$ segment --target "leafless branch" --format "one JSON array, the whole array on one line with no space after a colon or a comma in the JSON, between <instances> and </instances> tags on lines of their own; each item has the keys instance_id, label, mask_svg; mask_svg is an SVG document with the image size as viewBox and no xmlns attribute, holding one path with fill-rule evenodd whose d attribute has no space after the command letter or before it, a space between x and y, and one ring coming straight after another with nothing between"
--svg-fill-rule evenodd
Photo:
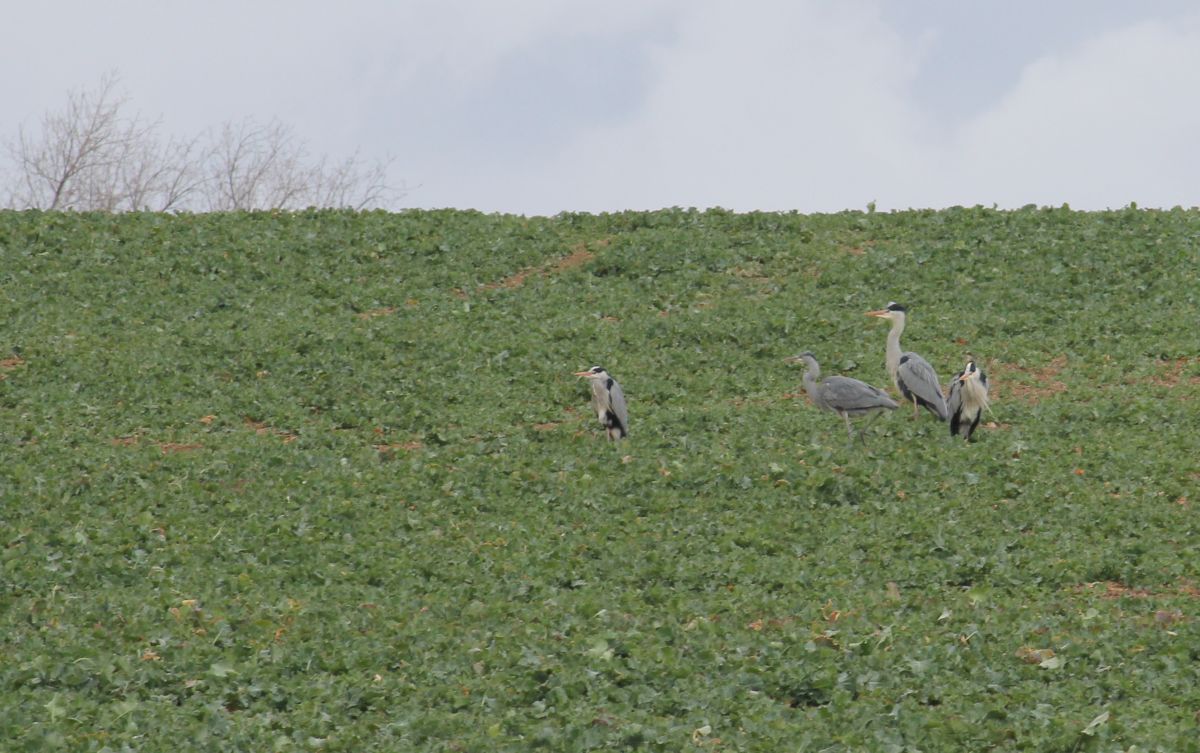
<instances>
[{"instance_id":1,"label":"leafless branch","mask_svg":"<svg viewBox=\"0 0 1200 753\"><path fill-rule=\"evenodd\" d=\"M40 136L34 136L21 127L15 142L9 145L9 151L22 178L16 199L26 206L49 209L78 209L86 190L84 185L86 174L112 168L122 137L119 113L122 101L115 93L117 78L112 74L105 74L95 92L71 91L64 112L47 112L42 119Z\"/></svg>"},{"instance_id":2,"label":"leafless branch","mask_svg":"<svg viewBox=\"0 0 1200 753\"><path fill-rule=\"evenodd\" d=\"M62 112L46 112L36 133L21 126L7 149L12 164L6 190L10 207L66 210L130 211L292 209L316 206L360 209L387 206L404 194L387 183L389 162L364 163L357 154L338 163L325 157L311 158L306 144L289 126L275 119L263 125L251 119L230 123L189 140L159 137L161 123L122 115L126 100L118 94L116 74L105 74L94 91L71 91Z\"/></svg>"}]
</instances>

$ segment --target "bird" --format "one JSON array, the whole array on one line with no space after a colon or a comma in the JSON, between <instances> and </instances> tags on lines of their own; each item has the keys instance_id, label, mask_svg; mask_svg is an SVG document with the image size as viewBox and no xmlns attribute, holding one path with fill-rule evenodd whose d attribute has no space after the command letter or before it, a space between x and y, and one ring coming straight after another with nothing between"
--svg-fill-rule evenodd
<instances>
[{"instance_id":1,"label":"bird","mask_svg":"<svg viewBox=\"0 0 1200 753\"><path fill-rule=\"evenodd\" d=\"M925 407L942 421L946 421L949 415L942 392L940 382L933 368L925 359L913 352L902 352L899 341L906 322L906 307L890 301L885 309L866 312L868 316L892 320L892 327L887 337L886 356L886 366L896 386L906 401L914 403L913 415L915 420L921 406Z\"/></svg>"},{"instance_id":2,"label":"bird","mask_svg":"<svg viewBox=\"0 0 1200 753\"><path fill-rule=\"evenodd\" d=\"M973 360L968 360L964 369L954 376L948 388L947 408L949 412L950 430L951 436L962 436L968 443L979 422L983 412L989 406L987 377Z\"/></svg>"},{"instance_id":3,"label":"bird","mask_svg":"<svg viewBox=\"0 0 1200 753\"><path fill-rule=\"evenodd\" d=\"M626 402L621 385L602 366L594 366L586 371L574 372L575 376L588 379L592 390L592 398L591 405L596 412L600 422L605 428L608 439L614 441L628 436L628 418Z\"/></svg>"},{"instance_id":4,"label":"bird","mask_svg":"<svg viewBox=\"0 0 1200 753\"><path fill-rule=\"evenodd\" d=\"M871 421L884 410L893 410L900 407L886 392L856 379L842 376L830 376L820 380L820 367L814 355L809 350L786 359L790 362L802 361L806 368L803 380L805 389L815 405L819 408L835 412L845 420L850 443L853 444L853 433L850 417L872 414ZM858 434L865 446L864 427Z\"/></svg>"}]
</instances>

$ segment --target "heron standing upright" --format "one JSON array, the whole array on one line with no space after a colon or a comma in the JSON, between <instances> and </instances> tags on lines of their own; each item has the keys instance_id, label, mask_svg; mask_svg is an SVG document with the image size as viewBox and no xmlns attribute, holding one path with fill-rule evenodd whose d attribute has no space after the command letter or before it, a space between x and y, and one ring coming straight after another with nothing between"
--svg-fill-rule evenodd
<instances>
[{"instance_id":1,"label":"heron standing upright","mask_svg":"<svg viewBox=\"0 0 1200 753\"><path fill-rule=\"evenodd\" d=\"M884 410L895 410L899 405L883 391L856 379L840 376L830 376L820 380L820 366L812 353L807 351L786 359L790 362L801 361L807 367L802 380L806 391L817 407L837 413L845 420L849 440L853 445L853 433L850 417L873 414L871 420ZM864 427L858 434L865 446Z\"/></svg>"},{"instance_id":2,"label":"heron standing upright","mask_svg":"<svg viewBox=\"0 0 1200 753\"><path fill-rule=\"evenodd\" d=\"M601 366L595 366L588 370L574 373L575 376L588 379L592 390L592 407L596 411L601 424L605 426L608 439L615 440L628 436L628 419L626 403L622 388L610 374Z\"/></svg>"},{"instance_id":3,"label":"heron standing upright","mask_svg":"<svg viewBox=\"0 0 1200 753\"><path fill-rule=\"evenodd\" d=\"M972 434L979 424L982 413L988 406L988 382L985 373L978 368L974 360L968 360L965 368L952 379L948 389L947 405L950 416L950 432L952 436L960 435L969 442Z\"/></svg>"},{"instance_id":4,"label":"heron standing upright","mask_svg":"<svg viewBox=\"0 0 1200 753\"><path fill-rule=\"evenodd\" d=\"M902 352L899 339L906 322L906 307L891 301L885 309L866 312L870 316L892 320L892 327L887 337L886 356L886 366L894 382L906 401L913 402L915 419L921 406L925 407L942 421L947 421L948 414L939 379L931 366L925 359L913 352Z\"/></svg>"}]
</instances>

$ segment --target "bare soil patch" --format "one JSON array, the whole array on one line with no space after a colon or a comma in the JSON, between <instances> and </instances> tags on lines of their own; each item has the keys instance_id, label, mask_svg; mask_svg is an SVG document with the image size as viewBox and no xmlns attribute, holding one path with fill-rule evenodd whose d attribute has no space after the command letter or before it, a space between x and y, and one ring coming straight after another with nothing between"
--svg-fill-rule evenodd
<instances>
[{"instance_id":1,"label":"bare soil patch","mask_svg":"<svg viewBox=\"0 0 1200 753\"><path fill-rule=\"evenodd\" d=\"M852 256L859 257L864 256L876 242L868 240L860 244L854 245L844 245L839 247L839 250Z\"/></svg>"},{"instance_id":2,"label":"bare soil patch","mask_svg":"<svg viewBox=\"0 0 1200 753\"><path fill-rule=\"evenodd\" d=\"M559 274L586 264L595 258L595 253L589 249L587 243L578 243L571 247L570 253L551 262L535 267L524 268L499 281L480 285L478 290L513 289L523 286L530 277ZM611 244L611 239L604 238L592 243L593 248L602 248ZM466 292L456 288L453 292L458 298L467 298Z\"/></svg>"},{"instance_id":3,"label":"bare soil patch","mask_svg":"<svg viewBox=\"0 0 1200 753\"><path fill-rule=\"evenodd\" d=\"M1177 387L1182 384L1192 386L1200 385L1200 373L1187 373L1190 369L1195 372L1195 366L1200 363L1200 358L1192 358L1185 357L1173 359L1161 359L1156 362L1155 371L1153 375L1139 379L1128 379L1127 384L1148 384L1169 389Z\"/></svg>"},{"instance_id":4,"label":"bare soil patch","mask_svg":"<svg viewBox=\"0 0 1200 753\"><path fill-rule=\"evenodd\" d=\"M4 373L26 364L25 360L16 355L12 357L0 360L0 380L3 380L7 378L7 373Z\"/></svg>"},{"instance_id":5,"label":"bare soil patch","mask_svg":"<svg viewBox=\"0 0 1200 753\"><path fill-rule=\"evenodd\" d=\"M1003 362L992 362L988 364L988 371L996 376L991 390L994 398L1009 397L1031 403L1067 391L1067 385L1057 378L1068 364L1066 356L1058 356L1051 360L1049 364L1039 367L1025 367ZM1014 378L1004 378L1004 374L1019 375Z\"/></svg>"},{"instance_id":6,"label":"bare soil patch","mask_svg":"<svg viewBox=\"0 0 1200 753\"><path fill-rule=\"evenodd\" d=\"M164 455L188 452L203 449L204 445L197 443L186 443L164 442L158 442L158 446Z\"/></svg>"},{"instance_id":7,"label":"bare soil patch","mask_svg":"<svg viewBox=\"0 0 1200 753\"><path fill-rule=\"evenodd\" d=\"M424 444L418 440L411 440L406 442L386 443L375 444L373 447L378 451L384 453L392 452L396 450L402 450L408 452L423 448Z\"/></svg>"},{"instance_id":8,"label":"bare soil patch","mask_svg":"<svg viewBox=\"0 0 1200 753\"><path fill-rule=\"evenodd\" d=\"M398 308L394 306L389 306L356 313L355 317L364 320L368 320L379 317L389 315L396 312Z\"/></svg>"},{"instance_id":9,"label":"bare soil patch","mask_svg":"<svg viewBox=\"0 0 1200 753\"><path fill-rule=\"evenodd\" d=\"M1142 599L1158 597L1181 596L1192 598L1200 598L1200 588L1188 581L1182 581L1173 588L1169 587L1155 591L1145 588L1136 588L1114 581L1101 581L1075 585L1072 590L1077 593L1097 593L1103 599L1119 599L1123 598Z\"/></svg>"},{"instance_id":10,"label":"bare soil patch","mask_svg":"<svg viewBox=\"0 0 1200 753\"><path fill-rule=\"evenodd\" d=\"M275 429L271 427L264 422L258 421L250 417L244 417L244 424L249 428L255 431L256 434L261 435L273 434L280 437L285 445L298 439L298 435L284 430Z\"/></svg>"}]
</instances>

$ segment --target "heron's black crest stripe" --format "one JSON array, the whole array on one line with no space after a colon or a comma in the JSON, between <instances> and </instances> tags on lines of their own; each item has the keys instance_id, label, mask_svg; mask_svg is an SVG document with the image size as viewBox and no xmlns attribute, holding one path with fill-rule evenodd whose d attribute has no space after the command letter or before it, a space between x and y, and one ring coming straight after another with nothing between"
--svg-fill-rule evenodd
<instances>
[{"instance_id":1,"label":"heron's black crest stripe","mask_svg":"<svg viewBox=\"0 0 1200 753\"><path fill-rule=\"evenodd\" d=\"M899 303L891 302L887 305L886 309L890 311L897 312L906 312L907 308Z\"/></svg>"}]
</instances>

